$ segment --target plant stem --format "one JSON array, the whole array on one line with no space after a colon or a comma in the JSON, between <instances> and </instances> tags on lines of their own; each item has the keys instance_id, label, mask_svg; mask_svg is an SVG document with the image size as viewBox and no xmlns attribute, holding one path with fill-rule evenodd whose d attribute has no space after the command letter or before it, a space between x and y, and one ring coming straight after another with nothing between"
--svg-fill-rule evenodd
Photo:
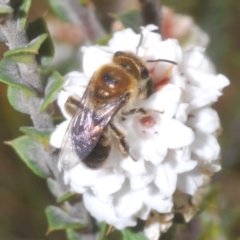
<instances>
[{"instance_id":1,"label":"plant stem","mask_svg":"<svg viewBox=\"0 0 240 240\"><path fill-rule=\"evenodd\" d=\"M143 23L144 25L153 24L157 26L158 26L158 30L155 30L159 33L162 34L161 17L161 8L160 4L158 0L139 0L139 1L141 4L141 10L143 19Z\"/></svg>"}]
</instances>

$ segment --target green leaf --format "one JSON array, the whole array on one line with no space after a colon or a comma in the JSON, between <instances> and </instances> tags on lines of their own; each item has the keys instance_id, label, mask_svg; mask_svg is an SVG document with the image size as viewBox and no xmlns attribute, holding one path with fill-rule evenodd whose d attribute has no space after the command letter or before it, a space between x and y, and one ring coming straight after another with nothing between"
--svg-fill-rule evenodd
<instances>
[{"instance_id":1,"label":"green leaf","mask_svg":"<svg viewBox=\"0 0 240 240\"><path fill-rule=\"evenodd\" d=\"M43 178L47 178L50 174L46 161L44 159L44 154L42 146L39 143L28 136L23 136L6 143L10 145L11 145L17 153L30 169L37 175Z\"/></svg>"},{"instance_id":2,"label":"green leaf","mask_svg":"<svg viewBox=\"0 0 240 240\"><path fill-rule=\"evenodd\" d=\"M53 101L54 101L55 97L60 90L61 90L64 83L64 80L62 76L57 71L53 71L50 75L48 80L47 85L45 89L45 97L41 107L40 112L44 112Z\"/></svg>"},{"instance_id":3,"label":"green leaf","mask_svg":"<svg viewBox=\"0 0 240 240\"><path fill-rule=\"evenodd\" d=\"M17 21L17 26L19 31L23 31L25 28L27 20L27 16L31 5L31 0L23 0L21 5L19 9L19 15Z\"/></svg>"},{"instance_id":4,"label":"green leaf","mask_svg":"<svg viewBox=\"0 0 240 240\"><path fill-rule=\"evenodd\" d=\"M31 40L36 38L41 34L45 34L47 33L48 35L46 39L42 44L40 47L39 52L39 53L36 57L37 62L41 65L46 65L50 64L53 58L54 54L54 46L52 41L44 18L39 18L33 21L28 24L27 33L28 39Z\"/></svg>"},{"instance_id":5,"label":"green leaf","mask_svg":"<svg viewBox=\"0 0 240 240\"><path fill-rule=\"evenodd\" d=\"M16 88L24 92L27 96L32 97L37 96L36 90L35 92L33 89L33 88L26 86L26 85L15 82L14 81L11 77L0 73L0 82L2 82L8 85L9 86L15 87Z\"/></svg>"},{"instance_id":6,"label":"green leaf","mask_svg":"<svg viewBox=\"0 0 240 240\"><path fill-rule=\"evenodd\" d=\"M68 200L77 194L74 192L68 192L66 193L57 199L58 204L59 203L63 203L63 202Z\"/></svg>"},{"instance_id":7,"label":"green leaf","mask_svg":"<svg viewBox=\"0 0 240 240\"><path fill-rule=\"evenodd\" d=\"M28 100L28 96L23 92L18 90L17 88L10 86L9 86L7 91L7 95L10 105L16 110L22 113L29 114L30 114L29 107L27 104Z\"/></svg>"},{"instance_id":8,"label":"green leaf","mask_svg":"<svg viewBox=\"0 0 240 240\"><path fill-rule=\"evenodd\" d=\"M67 229L66 231L67 237L68 240L80 240L81 238L81 234L80 234L75 231L71 229Z\"/></svg>"},{"instance_id":9,"label":"green leaf","mask_svg":"<svg viewBox=\"0 0 240 240\"><path fill-rule=\"evenodd\" d=\"M9 14L13 12L15 10L9 6L1 4L0 5L0 14Z\"/></svg>"},{"instance_id":10,"label":"green leaf","mask_svg":"<svg viewBox=\"0 0 240 240\"><path fill-rule=\"evenodd\" d=\"M49 0L49 2L50 6L55 14L62 20L66 22L78 24L76 23L79 23L79 19L78 17L73 10L74 10L69 3L65 0Z\"/></svg>"},{"instance_id":11,"label":"green leaf","mask_svg":"<svg viewBox=\"0 0 240 240\"><path fill-rule=\"evenodd\" d=\"M49 233L56 230L65 230L70 228L71 229L81 229L85 227L85 224L81 223L79 219L71 217L68 213L57 207L53 206L48 206L46 209L46 214L49 227L47 233Z\"/></svg>"},{"instance_id":12,"label":"green leaf","mask_svg":"<svg viewBox=\"0 0 240 240\"><path fill-rule=\"evenodd\" d=\"M66 191L66 189L61 187L61 183L60 182L55 180L51 178L50 178L48 179L47 180L47 184L52 194L57 198L57 202L60 203L64 202L64 201L68 200L74 196L76 196L76 193L74 192L69 192L69 190Z\"/></svg>"},{"instance_id":13,"label":"green leaf","mask_svg":"<svg viewBox=\"0 0 240 240\"><path fill-rule=\"evenodd\" d=\"M100 227L99 235L98 240L104 240L104 238L106 234L106 230L108 225L107 226L106 222L101 222Z\"/></svg>"},{"instance_id":14,"label":"green leaf","mask_svg":"<svg viewBox=\"0 0 240 240\"><path fill-rule=\"evenodd\" d=\"M134 232L134 231L128 228L126 230L125 228L122 232L121 230L123 236L123 240L147 240L147 239L143 234L138 232Z\"/></svg>"},{"instance_id":15,"label":"green leaf","mask_svg":"<svg viewBox=\"0 0 240 240\"><path fill-rule=\"evenodd\" d=\"M34 39L27 45L24 47L17 48L12 50L6 51L3 55L4 58L7 58L13 61L22 63L29 64L33 62L33 56L36 54L38 54L38 51L41 45L47 37L47 34L41 34L41 35Z\"/></svg>"},{"instance_id":16,"label":"green leaf","mask_svg":"<svg viewBox=\"0 0 240 240\"><path fill-rule=\"evenodd\" d=\"M24 133L32 138L36 140L42 144L46 147L50 146L49 141L51 133L50 131L38 131L36 128L32 127L20 127L20 131Z\"/></svg>"},{"instance_id":17,"label":"green leaf","mask_svg":"<svg viewBox=\"0 0 240 240\"><path fill-rule=\"evenodd\" d=\"M32 97L37 96L37 92L31 87L25 84L23 80L23 79L20 78L17 65L13 62L7 59L3 59L0 63L0 82L2 82L8 85L16 88L24 92L27 96Z\"/></svg>"},{"instance_id":18,"label":"green leaf","mask_svg":"<svg viewBox=\"0 0 240 240\"><path fill-rule=\"evenodd\" d=\"M129 10L127 11L121 12L117 14L113 14L113 17L118 20L123 24L125 28L129 28L133 29L136 33L139 33L140 31L140 26L142 26L142 20L140 12L136 10Z\"/></svg>"},{"instance_id":19,"label":"green leaf","mask_svg":"<svg viewBox=\"0 0 240 240\"><path fill-rule=\"evenodd\" d=\"M57 181L51 178L48 178L47 180L47 184L49 189L53 195L57 198L58 198L63 195L62 191L61 190L60 183Z\"/></svg>"}]
</instances>

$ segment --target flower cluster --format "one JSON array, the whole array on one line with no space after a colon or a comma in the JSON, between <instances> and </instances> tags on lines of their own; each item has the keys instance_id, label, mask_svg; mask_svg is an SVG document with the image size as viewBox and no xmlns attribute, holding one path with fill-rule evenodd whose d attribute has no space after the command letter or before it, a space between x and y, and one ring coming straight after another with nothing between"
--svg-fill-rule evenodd
<instances>
[{"instance_id":1,"label":"flower cluster","mask_svg":"<svg viewBox=\"0 0 240 240\"><path fill-rule=\"evenodd\" d=\"M190 220L194 213L192 207L199 202L198 197L204 185L213 172L219 171L221 167L219 163L220 149L217 139L221 126L218 115L211 106L222 94L222 89L230 83L225 76L212 73L212 66L206 58L202 48L193 48L187 51L183 51L176 40L170 39L163 41L160 35L154 32L156 26L150 25L142 29L141 35L134 33L130 28L115 33L106 47L94 46L83 48L84 55L83 62L83 72L71 72L65 77L66 81L62 91L58 95L58 104L66 120L58 126L51 136L51 144L60 149L63 137L71 119L63 106L69 96L81 98L94 72L102 65L110 62L114 53L118 51L129 51L135 53L147 65L153 81L154 92L146 99L133 103L133 108L143 107L148 114L138 113L128 116L124 120L116 119L126 133L126 140L130 146L130 156L124 158L120 151L117 140L113 135L111 140L112 144L110 155L102 167L94 170L87 167L81 162L70 169L64 171L65 182L70 185L72 190L82 195L86 209L100 222L104 221L118 229L136 225L138 218L146 221L145 233L149 239L158 239L160 232L168 229L176 209L180 209L186 221ZM192 196L192 206L187 205L184 196ZM146 61L158 59L168 60L177 64L160 61L150 62ZM186 209L181 208L182 203Z\"/></svg>"}]
</instances>

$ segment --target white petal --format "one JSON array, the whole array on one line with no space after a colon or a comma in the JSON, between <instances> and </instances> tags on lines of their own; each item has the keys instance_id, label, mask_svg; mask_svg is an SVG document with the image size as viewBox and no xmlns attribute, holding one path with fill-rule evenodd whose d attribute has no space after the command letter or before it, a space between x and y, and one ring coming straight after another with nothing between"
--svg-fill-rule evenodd
<instances>
[{"instance_id":1,"label":"white petal","mask_svg":"<svg viewBox=\"0 0 240 240\"><path fill-rule=\"evenodd\" d=\"M166 169L172 172L180 174L178 173L181 173L186 172L191 170L197 165L197 161L194 160L190 160L190 151L188 147L183 148L174 150L170 150L169 149L168 154L162 165L164 165L165 169ZM165 167L165 165L167 166L169 167Z\"/></svg>"},{"instance_id":2,"label":"white petal","mask_svg":"<svg viewBox=\"0 0 240 240\"><path fill-rule=\"evenodd\" d=\"M65 135L67 129L70 122L70 120L67 120L65 121L60 124L56 126L56 128L52 134L51 133L50 140L50 144L55 147L57 148L61 148L64 135Z\"/></svg>"},{"instance_id":3,"label":"white petal","mask_svg":"<svg viewBox=\"0 0 240 240\"><path fill-rule=\"evenodd\" d=\"M180 148L189 145L193 142L194 138L194 134L192 130L179 121L175 120L176 119L172 119L168 121L165 121L161 130L162 137L166 146L171 149Z\"/></svg>"},{"instance_id":4,"label":"white petal","mask_svg":"<svg viewBox=\"0 0 240 240\"><path fill-rule=\"evenodd\" d=\"M221 90L225 87L229 85L230 83L229 79L225 76L221 74L218 74L217 76L216 85L217 89Z\"/></svg>"},{"instance_id":5,"label":"white petal","mask_svg":"<svg viewBox=\"0 0 240 240\"><path fill-rule=\"evenodd\" d=\"M151 109L159 111L161 114L161 118L172 118L175 113L176 113L181 96L181 92L179 88L171 84L168 84L159 91L151 95L147 100L143 101L140 103L142 107Z\"/></svg>"},{"instance_id":6,"label":"white petal","mask_svg":"<svg viewBox=\"0 0 240 240\"><path fill-rule=\"evenodd\" d=\"M76 71L72 71L64 76L64 80L65 78L66 80L64 84L64 90L72 92L71 91L71 89L74 90L74 86L75 87L83 88L85 89L89 81L89 77L88 79L85 74L81 72ZM73 88L71 88L72 86Z\"/></svg>"},{"instance_id":7,"label":"white petal","mask_svg":"<svg viewBox=\"0 0 240 240\"><path fill-rule=\"evenodd\" d=\"M191 146L191 148L194 154L196 154L203 162L203 164L206 164L214 160L218 159L220 152L220 147L217 141L215 136L209 134L199 133L201 132L196 132L195 135L196 135L195 140Z\"/></svg>"},{"instance_id":8,"label":"white petal","mask_svg":"<svg viewBox=\"0 0 240 240\"><path fill-rule=\"evenodd\" d=\"M158 59L169 60L177 63L181 61L182 56L182 52L176 40L172 39L170 39L160 42L150 42L151 46L148 50L147 53L148 60L154 60ZM156 64L156 68L161 67L162 64L166 64L161 61ZM157 70L158 69L154 70L157 71Z\"/></svg>"},{"instance_id":9,"label":"white petal","mask_svg":"<svg viewBox=\"0 0 240 240\"><path fill-rule=\"evenodd\" d=\"M137 47L139 43L140 39L140 34L136 34L132 29L128 28L121 31L115 32L113 36L108 43L110 47L114 52L119 51L129 51L135 53L136 53Z\"/></svg>"},{"instance_id":10,"label":"white petal","mask_svg":"<svg viewBox=\"0 0 240 240\"><path fill-rule=\"evenodd\" d=\"M188 115L187 117L189 111L188 110L189 104L185 103L181 103L180 105L179 103L179 106L175 116L175 118L183 123L185 123L187 119Z\"/></svg>"},{"instance_id":11,"label":"white petal","mask_svg":"<svg viewBox=\"0 0 240 240\"><path fill-rule=\"evenodd\" d=\"M84 204L86 208L90 213L90 214L94 217L100 222L104 221L111 225L120 230L126 228L126 227L135 226L137 222L135 221L137 220L132 217L126 218L120 218L116 217L115 213L114 213L112 204L105 204L100 201L90 192L87 192L83 194L83 198Z\"/></svg>"},{"instance_id":12,"label":"white petal","mask_svg":"<svg viewBox=\"0 0 240 240\"><path fill-rule=\"evenodd\" d=\"M153 186L149 186L147 190L147 192L145 196L144 203L149 207L159 212L160 213L167 213L171 211L173 205L172 200L171 198L168 198L161 193L159 191L157 187Z\"/></svg>"},{"instance_id":13,"label":"white petal","mask_svg":"<svg viewBox=\"0 0 240 240\"><path fill-rule=\"evenodd\" d=\"M151 209L145 205L143 205L139 212L138 212L136 216L141 219L145 221L146 221L149 215Z\"/></svg>"},{"instance_id":14,"label":"white petal","mask_svg":"<svg viewBox=\"0 0 240 240\"><path fill-rule=\"evenodd\" d=\"M111 171L106 169L106 170L99 173L98 178L96 183L92 188L93 191L95 195L97 195L99 199L103 200L101 201L106 201L107 197L111 194L118 191L122 186L122 184L124 180L125 179L123 175L121 176L118 175L118 176Z\"/></svg>"},{"instance_id":15,"label":"white petal","mask_svg":"<svg viewBox=\"0 0 240 240\"><path fill-rule=\"evenodd\" d=\"M69 172L71 179L75 184L80 186L83 187L89 187L94 186L96 182L98 179L98 177L104 169L91 169L86 166L82 163L79 163L74 167L69 170Z\"/></svg>"},{"instance_id":16,"label":"white petal","mask_svg":"<svg viewBox=\"0 0 240 240\"><path fill-rule=\"evenodd\" d=\"M78 185L73 181L71 181L70 184L72 190L77 193L81 194L87 191L88 189L88 187L83 187Z\"/></svg>"},{"instance_id":17,"label":"white petal","mask_svg":"<svg viewBox=\"0 0 240 240\"><path fill-rule=\"evenodd\" d=\"M187 194L194 195L200 186L202 186L203 182L203 175L199 169L200 168L196 168L192 170L191 171L180 174L179 173L177 184L178 188L183 192Z\"/></svg>"},{"instance_id":18,"label":"white petal","mask_svg":"<svg viewBox=\"0 0 240 240\"><path fill-rule=\"evenodd\" d=\"M84 91L85 91L90 79L85 74L81 72L73 71L64 76L64 77L66 80L66 81L63 87L63 90L69 94L74 96L80 99L83 95Z\"/></svg>"},{"instance_id":19,"label":"white petal","mask_svg":"<svg viewBox=\"0 0 240 240\"><path fill-rule=\"evenodd\" d=\"M214 88L220 91L222 91L222 88L228 85L229 85L229 81L226 77L222 75L208 74L202 71L193 69L189 69L185 72L185 76L187 77L189 83L193 86L203 88L205 89L210 88Z\"/></svg>"},{"instance_id":20,"label":"white petal","mask_svg":"<svg viewBox=\"0 0 240 240\"><path fill-rule=\"evenodd\" d=\"M124 158L119 165L120 165L120 167L130 174L132 176L140 175L143 174L147 173L145 166L144 160L141 160L135 161L130 157L126 158Z\"/></svg>"},{"instance_id":21,"label":"white petal","mask_svg":"<svg viewBox=\"0 0 240 240\"><path fill-rule=\"evenodd\" d=\"M163 163L157 167L157 171L156 176L154 182L159 189L161 193L165 195L166 196L171 196L175 190L176 188L177 176L176 172L172 169L171 165Z\"/></svg>"},{"instance_id":22,"label":"white petal","mask_svg":"<svg viewBox=\"0 0 240 240\"><path fill-rule=\"evenodd\" d=\"M103 50L99 47L90 47L86 48L85 46L84 51L85 51L83 61L83 68L84 72L88 78L90 78L92 77L94 72L97 70L103 65L111 62L112 54L110 54Z\"/></svg>"},{"instance_id":23,"label":"white petal","mask_svg":"<svg viewBox=\"0 0 240 240\"><path fill-rule=\"evenodd\" d=\"M195 47L186 52L185 50L184 55L184 62L183 60L184 66L187 69L193 68L191 69L201 70L201 71L209 73L211 68L209 65L210 64L204 53L205 51L205 49L200 47Z\"/></svg>"},{"instance_id":24,"label":"white petal","mask_svg":"<svg viewBox=\"0 0 240 240\"><path fill-rule=\"evenodd\" d=\"M117 217L124 218L131 217L141 209L143 205L143 200L145 195L145 191L144 189L138 190L132 190L129 186L128 184L125 184L123 188L118 192L114 195L113 202L113 203L115 207L115 213Z\"/></svg>"},{"instance_id":25,"label":"white petal","mask_svg":"<svg viewBox=\"0 0 240 240\"><path fill-rule=\"evenodd\" d=\"M216 89L214 88L203 89L195 87L190 87L189 85L186 92L187 92L184 96L184 101L190 103L189 106L189 110L190 110L203 107L213 103L216 102L219 97L222 93Z\"/></svg>"},{"instance_id":26,"label":"white petal","mask_svg":"<svg viewBox=\"0 0 240 240\"><path fill-rule=\"evenodd\" d=\"M166 146L158 145L157 146L156 141L152 140L144 139L144 137L140 143L140 138L139 141L135 146L129 145L131 146L130 151L131 154L137 159L143 159L143 160L152 162L154 165L158 165L161 161L162 162L165 157L167 153L167 149Z\"/></svg>"},{"instance_id":27,"label":"white petal","mask_svg":"<svg viewBox=\"0 0 240 240\"><path fill-rule=\"evenodd\" d=\"M220 127L220 121L217 112L211 108L203 108L192 111L191 110L188 121L185 124L192 128L205 133L213 133L217 131Z\"/></svg>"},{"instance_id":28,"label":"white petal","mask_svg":"<svg viewBox=\"0 0 240 240\"><path fill-rule=\"evenodd\" d=\"M133 176L134 177L130 178L130 183L132 191L133 190L138 190L143 188L153 181L154 177L154 174L147 174L149 175Z\"/></svg>"}]
</instances>

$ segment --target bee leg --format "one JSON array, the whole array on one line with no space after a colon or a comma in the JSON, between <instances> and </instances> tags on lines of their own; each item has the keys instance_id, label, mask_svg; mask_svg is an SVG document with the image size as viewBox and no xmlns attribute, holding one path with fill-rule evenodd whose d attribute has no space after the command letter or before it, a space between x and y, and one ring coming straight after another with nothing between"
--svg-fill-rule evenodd
<instances>
[{"instance_id":1,"label":"bee leg","mask_svg":"<svg viewBox=\"0 0 240 240\"><path fill-rule=\"evenodd\" d=\"M147 111L143 108L135 108L131 109L127 111L122 113L122 115L127 116L138 113L147 114Z\"/></svg>"},{"instance_id":2,"label":"bee leg","mask_svg":"<svg viewBox=\"0 0 240 240\"><path fill-rule=\"evenodd\" d=\"M129 149L130 147L128 143L125 138L125 134L124 131L121 131L114 122L110 122L110 126L114 133L118 139L119 141L119 145L120 149L124 156L128 156L128 155L135 161L137 160L129 153Z\"/></svg>"},{"instance_id":3,"label":"bee leg","mask_svg":"<svg viewBox=\"0 0 240 240\"><path fill-rule=\"evenodd\" d=\"M143 108L135 108L131 109L125 112L122 112L122 121L125 121L126 120L125 116L126 117L130 115L138 113L142 113L143 115L147 114L147 111Z\"/></svg>"},{"instance_id":4,"label":"bee leg","mask_svg":"<svg viewBox=\"0 0 240 240\"><path fill-rule=\"evenodd\" d=\"M80 100L75 97L71 96L69 96L64 106L65 109L67 113L71 116L73 116L75 113L80 103Z\"/></svg>"}]
</instances>

